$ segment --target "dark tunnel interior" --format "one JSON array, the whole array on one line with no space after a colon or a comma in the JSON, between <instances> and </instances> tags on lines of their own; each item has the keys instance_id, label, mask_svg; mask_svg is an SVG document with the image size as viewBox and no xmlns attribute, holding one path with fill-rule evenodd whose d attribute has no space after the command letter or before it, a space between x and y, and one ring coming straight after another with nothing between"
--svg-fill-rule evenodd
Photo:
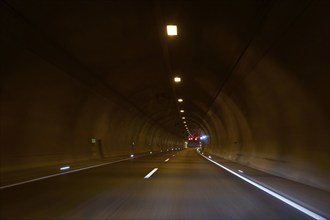
<instances>
[{"instance_id":1,"label":"dark tunnel interior","mask_svg":"<svg viewBox=\"0 0 330 220\"><path fill-rule=\"evenodd\" d=\"M1 72L0 77L0 119L1 133L0 144L1 162L0 166L1 184L8 182L8 178L20 178L21 173L27 171L23 180L35 175L34 169L74 163L92 164L96 161L167 150L174 147L184 147L189 135L197 131L207 136L202 147L205 152L243 165L324 190L329 192L330 106L329 98L330 66L330 2L313 0L281 1L273 0L165 1L43 0L1 0L0 5L1 28L0 37ZM167 25L177 25L177 36L167 36ZM181 82L175 82L174 77L180 77Z\"/></svg>"}]
</instances>

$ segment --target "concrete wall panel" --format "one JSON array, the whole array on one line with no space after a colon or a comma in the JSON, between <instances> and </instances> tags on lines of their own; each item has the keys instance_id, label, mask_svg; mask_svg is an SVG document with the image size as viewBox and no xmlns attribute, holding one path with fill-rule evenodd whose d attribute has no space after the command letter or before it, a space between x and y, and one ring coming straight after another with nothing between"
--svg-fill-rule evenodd
<instances>
[{"instance_id":1,"label":"concrete wall panel","mask_svg":"<svg viewBox=\"0 0 330 220\"><path fill-rule=\"evenodd\" d=\"M154 142L162 142L168 145L165 140L178 139L150 121L143 115L130 111L107 98L97 93L36 54L24 48L20 48L13 44L7 47L10 57L0 57L4 60L8 60L7 64L3 66L1 76L1 145L1 172L6 172L64 163L70 163L84 160L88 160L121 155L129 155L132 151L132 142L135 142L134 153L141 153L149 151L151 147L146 144L149 137ZM96 139L97 143L92 143L92 138ZM150 132L153 128L157 132ZM153 149L158 150L158 145ZM14 58L15 63L11 63Z\"/></svg>"},{"instance_id":2,"label":"concrete wall panel","mask_svg":"<svg viewBox=\"0 0 330 220\"><path fill-rule=\"evenodd\" d=\"M232 77L222 90L209 113L208 122L212 124L212 138L220 139L212 142L209 151L231 160L290 179L324 189L329 191L329 155L330 151L329 88L329 43L329 22L326 22L326 14L322 4L314 2L293 20L290 28L285 30L280 37L271 40L275 42L267 48L255 48L264 42L265 38L256 37L247 50L234 72ZM272 33L265 28L258 34L264 37ZM256 51L263 51L264 56L256 56Z\"/></svg>"}]
</instances>

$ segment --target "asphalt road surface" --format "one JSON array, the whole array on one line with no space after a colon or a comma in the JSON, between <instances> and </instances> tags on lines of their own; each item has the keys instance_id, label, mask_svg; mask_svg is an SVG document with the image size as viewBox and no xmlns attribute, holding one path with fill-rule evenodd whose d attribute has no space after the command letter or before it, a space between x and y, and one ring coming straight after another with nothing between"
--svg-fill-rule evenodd
<instances>
[{"instance_id":1,"label":"asphalt road surface","mask_svg":"<svg viewBox=\"0 0 330 220\"><path fill-rule=\"evenodd\" d=\"M177 152L167 152L117 163L82 171L59 176L0 190L1 219L29 219L33 220L44 219L166 219L310 219L310 217L283 203L199 156L193 148ZM159 169L147 179L143 178L155 168Z\"/></svg>"}]
</instances>

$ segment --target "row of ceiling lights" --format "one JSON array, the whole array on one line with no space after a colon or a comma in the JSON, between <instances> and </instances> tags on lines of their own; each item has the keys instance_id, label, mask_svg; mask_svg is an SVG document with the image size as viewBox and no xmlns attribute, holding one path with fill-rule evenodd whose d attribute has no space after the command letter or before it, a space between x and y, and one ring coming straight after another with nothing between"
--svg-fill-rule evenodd
<instances>
[{"instance_id":1,"label":"row of ceiling lights","mask_svg":"<svg viewBox=\"0 0 330 220\"><path fill-rule=\"evenodd\" d=\"M167 35L170 36L176 36L177 34L177 26L175 25L167 25ZM182 117L183 123L189 135L191 134L186 121L186 117L183 115L185 111L180 106L180 112L183 116ZM174 82L177 84L181 83L182 80L180 76L175 76L174 78ZM182 98L178 98L177 100L179 103L183 103L183 99Z\"/></svg>"}]
</instances>

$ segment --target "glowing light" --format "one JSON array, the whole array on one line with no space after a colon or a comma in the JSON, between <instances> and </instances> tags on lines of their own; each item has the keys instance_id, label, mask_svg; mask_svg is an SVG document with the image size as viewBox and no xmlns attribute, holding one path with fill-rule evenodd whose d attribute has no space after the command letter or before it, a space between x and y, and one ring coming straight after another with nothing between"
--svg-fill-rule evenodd
<instances>
[{"instance_id":1,"label":"glowing light","mask_svg":"<svg viewBox=\"0 0 330 220\"><path fill-rule=\"evenodd\" d=\"M130 157L133 158L134 156L134 154L131 154Z\"/></svg>"},{"instance_id":2,"label":"glowing light","mask_svg":"<svg viewBox=\"0 0 330 220\"><path fill-rule=\"evenodd\" d=\"M182 123L186 124L186 121L185 121Z\"/></svg>"},{"instance_id":3,"label":"glowing light","mask_svg":"<svg viewBox=\"0 0 330 220\"><path fill-rule=\"evenodd\" d=\"M210 159L213 157L209 156L207 157Z\"/></svg>"},{"instance_id":4,"label":"glowing light","mask_svg":"<svg viewBox=\"0 0 330 220\"><path fill-rule=\"evenodd\" d=\"M176 36L177 34L177 26L175 25L167 25L167 35L170 36Z\"/></svg>"},{"instance_id":5,"label":"glowing light","mask_svg":"<svg viewBox=\"0 0 330 220\"><path fill-rule=\"evenodd\" d=\"M152 154L152 152L149 153Z\"/></svg>"},{"instance_id":6,"label":"glowing light","mask_svg":"<svg viewBox=\"0 0 330 220\"><path fill-rule=\"evenodd\" d=\"M208 138L206 137L208 136L204 135L199 138L202 140L204 140Z\"/></svg>"},{"instance_id":7,"label":"glowing light","mask_svg":"<svg viewBox=\"0 0 330 220\"><path fill-rule=\"evenodd\" d=\"M159 168L154 168L152 171L147 174L144 178L146 179L152 176L158 169Z\"/></svg>"},{"instance_id":8,"label":"glowing light","mask_svg":"<svg viewBox=\"0 0 330 220\"><path fill-rule=\"evenodd\" d=\"M180 110L180 113L184 113L184 110Z\"/></svg>"},{"instance_id":9,"label":"glowing light","mask_svg":"<svg viewBox=\"0 0 330 220\"><path fill-rule=\"evenodd\" d=\"M179 100L178 98L178 102L183 102L183 99L180 98Z\"/></svg>"},{"instance_id":10,"label":"glowing light","mask_svg":"<svg viewBox=\"0 0 330 220\"><path fill-rule=\"evenodd\" d=\"M63 166L65 167L61 167L60 170L66 170L70 169L70 166Z\"/></svg>"},{"instance_id":11,"label":"glowing light","mask_svg":"<svg viewBox=\"0 0 330 220\"><path fill-rule=\"evenodd\" d=\"M181 82L181 77L174 77L174 82L178 83Z\"/></svg>"},{"instance_id":12,"label":"glowing light","mask_svg":"<svg viewBox=\"0 0 330 220\"><path fill-rule=\"evenodd\" d=\"M185 119L185 117L182 117L182 119Z\"/></svg>"}]
</instances>

